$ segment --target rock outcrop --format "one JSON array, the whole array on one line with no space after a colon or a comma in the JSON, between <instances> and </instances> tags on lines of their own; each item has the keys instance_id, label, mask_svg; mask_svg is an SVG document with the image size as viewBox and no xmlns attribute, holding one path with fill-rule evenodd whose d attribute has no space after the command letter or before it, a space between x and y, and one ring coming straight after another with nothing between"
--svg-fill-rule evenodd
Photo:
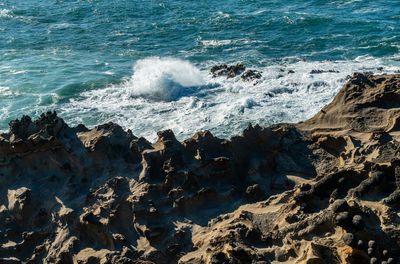
<instances>
[{"instance_id":1,"label":"rock outcrop","mask_svg":"<svg viewBox=\"0 0 400 264\"><path fill-rule=\"evenodd\" d=\"M216 138L208 131L197 132L192 138L179 142L170 130L158 131L158 140L153 144L112 123L89 129L82 125L70 127L54 113L46 113L34 122L27 116L11 122L9 132L0 135L0 263L272 263L399 263L400 259L400 75L375 76L363 74L355 74L332 101L310 120L296 124L278 124L270 127L250 126L240 135L227 140Z\"/></svg>"},{"instance_id":2,"label":"rock outcrop","mask_svg":"<svg viewBox=\"0 0 400 264\"><path fill-rule=\"evenodd\" d=\"M241 76L242 81L253 81L261 78L262 76L262 72L255 70L251 70L253 69L246 70L245 66L241 64L233 65L229 66L225 64L221 64L223 65L216 65L211 68L210 72L214 78L216 77L223 76L227 78L227 79L236 77L237 76Z\"/></svg>"}]
</instances>

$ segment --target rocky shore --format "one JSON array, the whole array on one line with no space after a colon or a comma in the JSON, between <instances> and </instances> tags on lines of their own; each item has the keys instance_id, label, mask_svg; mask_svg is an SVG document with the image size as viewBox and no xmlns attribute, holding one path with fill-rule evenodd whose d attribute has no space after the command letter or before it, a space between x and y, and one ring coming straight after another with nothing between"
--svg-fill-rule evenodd
<instances>
[{"instance_id":1,"label":"rocky shore","mask_svg":"<svg viewBox=\"0 0 400 264\"><path fill-rule=\"evenodd\" d=\"M11 122L9 132L0 135L0 263L259 263L400 263L400 75L379 75L355 74L330 103L311 119L297 124L278 124L270 127L250 126L240 135L227 140L217 138L207 131L198 132L192 138L179 142L170 130L158 131L158 140L153 144L112 123L101 125L90 130L83 125L70 127L54 113L48 113L33 121L27 116Z\"/></svg>"}]
</instances>

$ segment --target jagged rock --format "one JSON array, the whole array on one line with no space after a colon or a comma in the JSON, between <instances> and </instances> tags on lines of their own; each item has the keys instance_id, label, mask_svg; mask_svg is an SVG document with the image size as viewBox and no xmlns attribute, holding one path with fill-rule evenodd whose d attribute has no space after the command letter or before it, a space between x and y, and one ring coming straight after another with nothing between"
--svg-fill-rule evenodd
<instances>
[{"instance_id":1,"label":"jagged rock","mask_svg":"<svg viewBox=\"0 0 400 264\"><path fill-rule=\"evenodd\" d=\"M18 220L22 220L27 218L29 213L31 198L31 190L25 187L22 187L16 190L8 190L8 210L13 217L14 217Z\"/></svg>"},{"instance_id":2,"label":"jagged rock","mask_svg":"<svg viewBox=\"0 0 400 264\"><path fill-rule=\"evenodd\" d=\"M245 71L245 67L241 64L240 64L229 66L225 64L221 64L223 65L217 65L212 67L210 71L213 76L213 77L222 76L226 76L227 78L231 78L236 77L236 76L241 74Z\"/></svg>"},{"instance_id":3,"label":"jagged rock","mask_svg":"<svg viewBox=\"0 0 400 264\"><path fill-rule=\"evenodd\" d=\"M82 125L70 127L52 111L44 114L34 121L28 116L10 122L10 130L0 136L0 263L279 263L366 263L377 260L384 263L394 263L400 256L400 219L397 213L400 207L400 162L397 156L400 148L400 75L376 76L365 74L355 74L332 101L310 120L296 124L279 124L267 127L249 125L240 136L224 139L215 138L209 131L198 132L191 138L179 143L171 130L160 131L155 144L137 137L112 122L89 129ZM243 73L244 67L223 65L215 68L213 74L233 77Z\"/></svg>"},{"instance_id":4,"label":"jagged rock","mask_svg":"<svg viewBox=\"0 0 400 264\"><path fill-rule=\"evenodd\" d=\"M242 80L247 81L252 81L258 79L260 79L262 77L262 73L256 70L248 70L244 72L241 76Z\"/></svg>"},{"instance_id":5,"label":"jagged rock","mask_svg":"<svg viewBox=\"0 0 400 264\"><path fill-rule=\"evenodd\" d=\"M379 75L375 76L360 73L356 73L344 86L335 97L332 102L323 108L317 115L303 123L299 124L301 128L309 130L314 129L327 129L332 131L342 129L352 129L358 131L371 132L381 129L389 131L395 129L394 125L397 119L397 113L395 109L400 106L400 91L398 87L400 79L400 75L393 75L385 76Z\"/></svg>"}]
</instances>

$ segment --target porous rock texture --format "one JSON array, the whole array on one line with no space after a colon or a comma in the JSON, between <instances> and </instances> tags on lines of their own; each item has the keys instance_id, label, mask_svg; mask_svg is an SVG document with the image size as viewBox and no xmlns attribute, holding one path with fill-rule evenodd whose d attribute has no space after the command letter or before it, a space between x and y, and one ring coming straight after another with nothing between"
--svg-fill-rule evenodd
<instances>
[{"instance_id":1,"label":"porous rock texture","mask_svg":"<svg viewBox=\"0 0 400 264\"><path fill-rule=\"evenodd\" d=\"M179 143L171 130L158 131L158 140L153 144L112 123L105 124L89 130L84 126L70 127L54 113L44 114L34 122L27 116L11 122L9 132L0 135L0 263L238 263L399 263L400 249L400 75L375 76L363 74L355 74L332 101L310 120L296 124L278 124L270 127L250 126L240 135L227 140L217 138L207 131L198 132L191 138Z\"/></svg>"}]
</instances>

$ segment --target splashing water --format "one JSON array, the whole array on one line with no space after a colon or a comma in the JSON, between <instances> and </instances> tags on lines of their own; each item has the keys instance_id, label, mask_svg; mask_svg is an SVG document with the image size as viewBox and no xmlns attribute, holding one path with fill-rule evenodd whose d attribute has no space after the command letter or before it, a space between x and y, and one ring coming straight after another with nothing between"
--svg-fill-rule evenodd
<instances>
[{"instance_id":1,"label":"splashing water","mask_svg":"<svg viewBox=\"0 0 400 264\"><path fill-rule=\"evenodd\" d=\"M198 87L205 85L205 82L201 72L194 66L190 62L173 58L164 58L154 57L141 60L138 61L133 68L134 74L125 84L126 87L131 90L131 94L136 97L141 96L147 98L158 100L175 100L182 96L188 95L194 91Z\"/></svg>"}]
</instances>

